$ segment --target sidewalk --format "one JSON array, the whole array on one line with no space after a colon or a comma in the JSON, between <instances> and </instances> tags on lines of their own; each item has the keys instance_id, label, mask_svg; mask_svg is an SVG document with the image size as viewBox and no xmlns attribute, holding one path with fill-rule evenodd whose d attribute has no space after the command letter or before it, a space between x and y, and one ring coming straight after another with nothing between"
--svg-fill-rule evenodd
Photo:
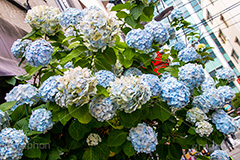
<instances>
[{"instance_id":1,"label":"sidewalk","mask_svg":"<svg viewBox=\"0 0 240 160\"><path fill-rule=\"evenodd\" d=\"M233 149L230 153L223 142L221 145L222 149L226 151L234 160L240 160L240 132L237 132L236 135L237 139L236 140L235 139L236 143L233 147L234 147L234 151Z\"/></svg>"}]
</instances>

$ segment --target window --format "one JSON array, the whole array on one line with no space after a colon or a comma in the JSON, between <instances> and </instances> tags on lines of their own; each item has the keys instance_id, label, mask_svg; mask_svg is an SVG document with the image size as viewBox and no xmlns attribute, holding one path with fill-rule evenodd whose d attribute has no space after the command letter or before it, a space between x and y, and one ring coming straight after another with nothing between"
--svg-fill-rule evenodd
<instances>
[{"instance_id":1,"label":"window","mask_svg":"<svg viewBox=\"0 0 240 160\"><path fill-rule=\"evenodd\" d=\"M57 4L61 11L64 11L68 8L70 8L70 6L68 2L68 0L55 0Z\"/></svg>"},{"instance_id":2,"label":"window","mask_svg":"<svg viewBox=\"0 0 240 160\"><path fill-rule=\"evenodd\" d=\"M224 44L226 41L226 37L221 30L220 28L219 30L219 36L223 42Z\"/></svg>"},{"instance_id":3,"label":"window","mask_svg":"<svg viewBox=\"0 0 240 160\"><path fill-rule=\"evenodd\" d=\"M240 47L240 42L238 38L236 36L235 41Z\"/></svg>"},{"instance_id":4,"label":"window","mask_svg":"<svg viewBox=\"0 0 240 160\"><path fill-rule=\"evenodd\" d=\"M238 64L239 59L239 55L234 51L236 50L232 50L232 54L231 55L235 60Z\"/></svg>"},{"instance_id":5,"label":"window","mask_svg":"<svg viewBox=\"0 0 240 160\"><path fill-rule=\"evenodd\" d=\"M222 20L227 27L228 29L229 26L224 17L221 13L220 15L220 20Z\"/></svg>"},{"instance_id":6,"label":"window","mask_svg":"<svg viewBox=\"0 0 240 160\"><path fill-rule=\"evenodd\" d=\"M213 19L212 16L208 10L207 11L207 18L212 24Z\"/></svg>"}]
</instances>

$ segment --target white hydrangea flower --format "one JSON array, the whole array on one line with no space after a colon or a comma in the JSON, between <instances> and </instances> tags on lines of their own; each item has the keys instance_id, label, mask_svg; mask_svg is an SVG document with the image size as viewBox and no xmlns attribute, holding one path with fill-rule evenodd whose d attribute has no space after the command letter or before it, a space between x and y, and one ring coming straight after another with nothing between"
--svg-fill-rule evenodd
<instances>
[{"instance_id":1,"label":"white hydrangea flower","mask_svg":"<svg viewBox=\"0 0 240 160\"><path fill-rule=\"evenodd\" d=\"M149 86L144 84L140 77L133 76L127 77L123 76L119 78L116 78L114 82L110 82L110 88L108 88L109 94L110 92L110 97L113 101L115 104L119 106L119 109L123 110L127 113L130 113L136 110L141 108L141 105L145 104L150 98L151 94L151 91Z\"/></svg>"},{"instance_id":2,"label":"white hydrangea flower","mask_svg":"<svg viewBox=\"0 0 240 160\"><path fill-rule=\"evenodd\" d=\"M199 133L199 136L203 137L205 135L207 137L211 134L213 130L212 126L209 122L205 121L199 121L201 122L197 122L196 125L196 129L195 130L198 135Z\"/></svg>"},{"instance_id":3,"label":"white hydrangea flower","mask_svg":"<svg viewBox=\"0 0 240 160\"><path fill-rule=\"evenodd\" d=\"M207 115L200 109L196 107L194 107L187 111L186 120L190 122L195 123L195 122L204 120L208 119Z\"/></svg>"},{"instance_id":4,"label":"white hydrangea flower","mask_svg":"<svg viewBox=\"0 0 240 160\"><path fill-rule=\"evenodd\" d=\"M94 133L90 133L90 134L87 138L86 143L87 141L88 146L97 146L101 141L102 143L102 140L100 136L98 134Z\"/></svg>"},{"instance_id":5,"label":"white hydrangea flower","mask_svg":"<svg viewBox=\"0 0 240 160\"><path fill-rule=\"evenodd\" d=\"M65 101L63 106L66 106L76 104L77 106L81 106L84 104L89 102L90 98L90 96L94 96L96 94L97 88L96 90L96 86L98 83L96 77L93 77L90 70L87 68L75 67L77 68L70 68L69 70L65 71L63 76L59 79L60 84L58 85L58 89L62 90L63 95L56 95L57 102L61 96L65 97Z\"/></svg>"}]
</instances>

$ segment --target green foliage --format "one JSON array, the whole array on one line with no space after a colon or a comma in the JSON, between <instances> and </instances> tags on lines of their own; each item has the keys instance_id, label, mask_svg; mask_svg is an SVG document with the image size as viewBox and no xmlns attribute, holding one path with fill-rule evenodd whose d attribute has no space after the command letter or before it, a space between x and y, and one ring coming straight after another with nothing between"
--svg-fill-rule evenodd
<instances>
[{"instance_id":1,"label":"green foliage","mask_svg":"<svg viewBox=\"0 0 240 160\"><path fill-rule=\"evenodd\" d=\"M235 96L235 98L231 101L232 103L232 105L236 110L239 106L240 108L240 93L236 93Z\"/></svg>"}]
</instances>

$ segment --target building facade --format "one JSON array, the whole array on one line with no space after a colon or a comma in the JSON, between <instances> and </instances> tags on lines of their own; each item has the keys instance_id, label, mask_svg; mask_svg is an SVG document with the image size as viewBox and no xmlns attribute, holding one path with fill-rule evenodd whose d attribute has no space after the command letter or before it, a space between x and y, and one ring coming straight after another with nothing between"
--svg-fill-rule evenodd
<instances>
[{"instance_id":1,"label":"building facade","mask_svg":"<svg viewBox=\"0 0 240 160\"><path fill-rule=\"evenodd\" d=\"M221 4L221 0L204 0L209 2L204 2L201 0L162 0L162 3L158 5L158 9L161 11L164 7L173 6L183 11L184 13L184 18L192 24L196 31L200 33L201 38L197 43L203 43L207 46L215 47L211 51L211 56L214 60L206 63L205 68L207 76L215 76L216 70L225 67L229 67L233 69L237 77L240 78L240 70L238 62L238 54L233 52L233 56L231 58L233 47L231 46L239 47L238 43L226 38L227 42L223 43L219 35L219 31L224 32L224 36L233 38L238 36L232 34L226 35L228 34L225 30L221 29L222 26L217 25L221 22L220 18L220 14L230 10L225 7L224 4ZM240 83L239 85L236 79L234 82L230 83L230 85L234 90L235 92L239 92L240 88ZM212 18L208 15L206 13L208 9L211 11L210 6L216 9L217 14L211 13ZM220 5L222 5L221 9L217 7L213 6L215 1L219 1ZM178 38L185 40L184 34L180 32ZM216 25L212 25L208 24L213 22L210 21L215 21ZM232 23L229 23L229 30L230 28ZM188 33L191 32L187 30L184 32ZM234 45L229 43L230 42L234 42ZM223 21L222 25L226 25ZM230 18L226 16L226 19ZM236 53L237 49L234 49ZM236 10L234 14L236 14ZM237 8L237 6L234 7ZM240 11L237 12L240 13Z\"/></svg>"}]
</instances>

